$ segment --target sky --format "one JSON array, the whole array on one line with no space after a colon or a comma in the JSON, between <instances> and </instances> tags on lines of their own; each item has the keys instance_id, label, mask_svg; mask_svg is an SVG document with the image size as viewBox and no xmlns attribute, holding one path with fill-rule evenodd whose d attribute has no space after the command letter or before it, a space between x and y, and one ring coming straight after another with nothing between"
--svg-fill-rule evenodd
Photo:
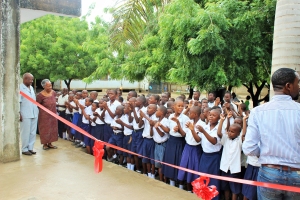
<instances>
[{"instance_id":1,"label":"sky","mask_svg":"<svg viewBox=\"0 0 300 200\"><path fill-rule=\"evenodd\" d=\"M86 20L91 21L98 15L99 16L106 21L109 22L113 19L112 18L110 14L105 14L104 9L105 8L110 7L114 7L114 5L119 1L117 0L82 0L82 15L85 15L88 11L89 6L94 2L96 3L95 8L92 12L91 16Z\"/></svg>"}]
</instances>

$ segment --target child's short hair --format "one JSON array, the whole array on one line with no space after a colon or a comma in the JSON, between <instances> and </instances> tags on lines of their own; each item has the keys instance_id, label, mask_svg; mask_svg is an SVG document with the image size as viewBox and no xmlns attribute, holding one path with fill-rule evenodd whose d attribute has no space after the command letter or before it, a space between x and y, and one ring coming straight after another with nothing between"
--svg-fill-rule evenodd
<instances>
[{"instance_id":1,"label":"child's short hair","mask_svg":"<svg viewBox=\"0 0 300 200\"><path fill-rule=\"evenodd\" d=\"M97 108L99 106L99 102L94 102L92 103L96 105Z\"/></svg>"},{"instance_id":2,"label":"child's short hair","mask_svg":"<svg viewBox=\"0 0 300 200\"><path fill-rule=\"evenodd\" d=\"M190 112L194 112L198 115L196 116L200 116L201 112L201 108L198 106L193 106L190 110Z\"/></svg>"},{"instance_id":3,"label":"child's short hair","mask_svg":"<svg viewBox=\"0 0 300 200\"><path fill-rule=\"evenodd\" d=\"M106 98L102 98L102 100L108 102L109 100L109 99L105 97Z\"/></svg>"},{"instance_id":4,"label":"child's short hair","mask_svg":"<svg viewBox=\"0 0 300 200\"><path fill-rule=\"evenodd\" d=\"M85 98L88 99L89 102L92 103L95 101L91 98L89 97Z\"/></svg>"},{"instance_id":5,"label":"child's short hair","mask_svg":"<svg viewBox=\"0 0 300 200\"><path fill-rule=\"evenodd\" d=\"M153 96L157 102L160 100L160 96L156 94L152 94L151 96Z\"/></svg>"},{"instance_id":6,"label":"child's short hair","mask_svg":"<svg viewBox=\"0 0 300 200\"><path fill-rule=\"evenodd\" d=\"M143 96L141 96L137 99L140 99L143 105L146 103L146 98Z\"/></svg>"},{"instance_id":7,"label":"child's short hair","mask_svg":"<svg viewBox=\"0 0 300 200\"><path fill-rule=\"evenodd\" d=\"M162 112L164 116L165 116L167 112L167 108L165 106L161 105L160 107L159 105L159 108Z\"/></svg>"},{"instance_id":8,"label":"child's short hair","mask_svg":"<svg viewBox=\"0 0 300 200\"><path fill-rule=\"evenodd\" d=\"M242 128L239 124L235 123L231 125L230 126L230 127L234 127L238 128L238 131L241 132Z\"/></svg>"},{"instance_id":9,"label":"child's short hair","mask_svg":"<svg viewBox=\"0 0 300 200\"><path fill-rule=\"evenodd\" d=\"M123 97L119 96L118 99L119 102L123 103L123 99L124 101Z\"/></svg>"}]
</instances>

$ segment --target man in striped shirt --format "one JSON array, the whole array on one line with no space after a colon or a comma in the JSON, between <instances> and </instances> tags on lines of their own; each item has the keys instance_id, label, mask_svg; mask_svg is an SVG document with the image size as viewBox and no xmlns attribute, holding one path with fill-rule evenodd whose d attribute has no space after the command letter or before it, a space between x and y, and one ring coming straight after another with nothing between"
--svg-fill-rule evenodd
<instances>
[{"instance_id":1,"label":"man in striped shirt","mask_svg":"<svg viewBox=\"0 0 300 200\"><path fill-rule=\"evenodd\" d=\"M273 86L275 95L272 97L271 101L255 108L251 112L248 122L248 126L244 143L243 144L243 150L246 155L259 157L259 161L262 166L259 171L257 180L263 182L267 182L300 187L300 104L293 101L299 98L299 75L295 70L287 68L281 68L274 72L271 79ZM258 187L258 199L300 199L300 193L295 193L279 190L270 189L263 187Z\"/></svg>"}]
</instances>

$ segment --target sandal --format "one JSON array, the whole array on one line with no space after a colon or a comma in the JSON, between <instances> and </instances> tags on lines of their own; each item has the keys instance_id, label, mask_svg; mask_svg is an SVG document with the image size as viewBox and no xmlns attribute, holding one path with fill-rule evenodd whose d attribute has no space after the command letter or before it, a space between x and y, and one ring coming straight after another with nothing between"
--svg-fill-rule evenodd
<instances>
[{"instance_id":1,"label":"sandal","mask_svg":"<svg viewBox=\"0 0 300 200\"><path fill-rule=\"evenodd\" d=\"M49 150L49 146L45 145L43 145L43 150Z\"/></svg>"},{"instance_id":2,"label":"sandal","mask_svg":"<svg viewBox=\"0 0 300 200\"><path fill-rule=\"evenodd\" d=\"M52 145L52 144L47 146L52 149L57 149L57 147Z\"/></svg>"}]
</instances>

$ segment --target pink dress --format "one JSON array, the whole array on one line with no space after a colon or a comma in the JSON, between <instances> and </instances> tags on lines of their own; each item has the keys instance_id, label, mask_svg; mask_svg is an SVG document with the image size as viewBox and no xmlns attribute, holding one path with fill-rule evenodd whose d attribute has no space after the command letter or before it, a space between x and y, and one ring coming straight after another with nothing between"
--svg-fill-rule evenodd
<instances>
[{"instance_id":1,"label":"pink dress","mask_svg":"<svg viewBox=\"0 0 300 200\"><path fill-rule=\"evenodd\" d=\"M57 119L47 113L44 110L40 109L39 110L38 125L41 143L41 144L45 144L54 142L58 140L58 123ZM40 93L37 96L37 102L39 103L52 112L56 114L56 95L55 91L52 91L52 95L47 97Z\"/></svg>"}]
</instances>

